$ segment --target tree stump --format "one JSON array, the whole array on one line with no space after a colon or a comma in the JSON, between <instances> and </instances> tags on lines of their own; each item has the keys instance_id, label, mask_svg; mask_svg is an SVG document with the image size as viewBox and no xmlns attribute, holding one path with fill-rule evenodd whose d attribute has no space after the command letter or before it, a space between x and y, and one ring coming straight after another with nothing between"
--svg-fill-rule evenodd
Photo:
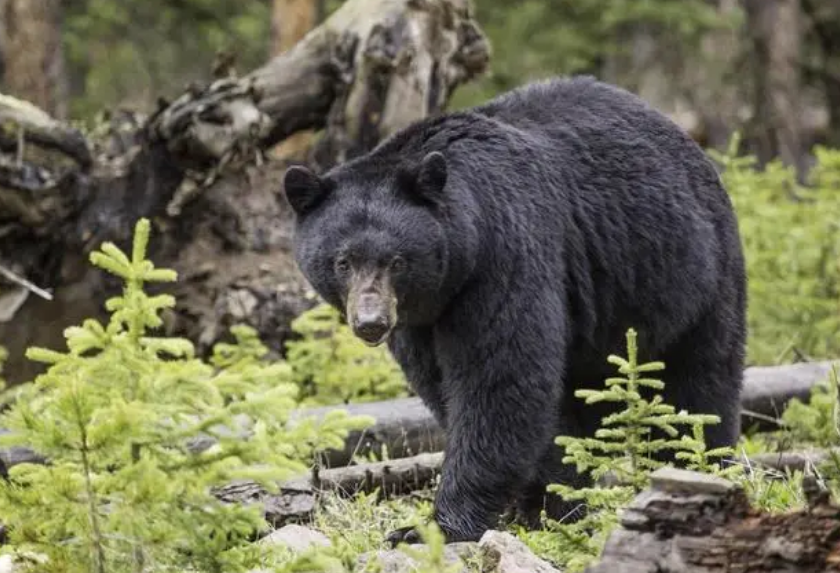
<instances>
[{"instance_id":1,"label":"tree stump","mask_svg":"<svg viewBox=\"0 0 840 573\"><path fill-rule=\"evenodd\" d=\"M640 494L622 516L621 528L610 535L599 563L586 569L586 573L656 573L769 572L807 573L840 570L840 506L830 503L825 495L815 495L809 509L783 514L767 514L751 508L742 489L731 481L704 474L665 467L652 475L652 487Z\"/></svg>"},{"instance_id":2,"label":"tree stump","mask_svg":"<svg viewBox=\"0 0 840 573\"><path fill-rule=\"evenodd\" d=\"M203 352L225 336L233 323L251 324L274 352L282 354L291 319L313 304L314 298L291 256L291 215L282 194L283 161L273 160L264 152L293 133L308 129L320 132L309 163L320 170L365 152L399 128L443 109L455 89L487 68L490 47L474 20L470 0L350 0L290 49L242 78L220 78L205 86L193 86L172 102L161 101L159 110L147 118L124 112L113 114L97 136L85 136L34 107L7 97L0 100L0 264L8 273L53 293L49 301L16 282L0 277L0 341L12 355L4 375L13 383L31 378L39 367L22 359L25 348L34 345L63 348L62 329L89 316L102 317L102 304L118 285L87 263L87 254L107 239L125 247L136 219L148 216L154 224L150 252L157 265L178 270L177 311L167 319L167 330L191 338Z\"/></svg>"}]
</instances>

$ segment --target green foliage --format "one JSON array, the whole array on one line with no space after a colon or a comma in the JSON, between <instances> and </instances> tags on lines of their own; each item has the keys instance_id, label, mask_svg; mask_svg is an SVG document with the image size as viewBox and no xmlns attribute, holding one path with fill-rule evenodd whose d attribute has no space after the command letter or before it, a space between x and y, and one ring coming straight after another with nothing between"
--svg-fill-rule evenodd
<instances>
[{"instance_id":1,"label":"green foliage","mask_svg":"<svg viewBox=\"0 0 840 573\"><path fill-rule=\"evenodd\" d=\"M575 489L553 483L548 490L559 494L570 500L575 499L581 501L580 508L586 512L579 520L573 523L545 519L544 530L519 533L523 540L536 554L556 564L564 570L573 573L582 571L599 556L609 536L620 523L619 510L631 502L636 492L631 486L616 485L611 487Z\"/></svg>"},{"instance_id":2,"label":"green foliage","mask_svg":"<svg viewBox=\"0 0 840 573\"><path fill-rule=\"evenodd\" d=\"M800 444L805 443L816 447L827 448L836 447L840 441L840 393L838 389L840 385L840 366L834 366L828 380L814 386L811 390L809 402L805 403L796 398L790 401L782 415L785 430L792 438L793 442Z\"/></svg>"},{"instance_id":3,"label":"green foliage","mask_svg":"<svg viewBox=\"0 0 840 573\"><path fill-rule=\"evenodd\" d=\"M249 71L268 59L271 2L238 2L234 0L183 0L168 2L161 0L72 0L66 5L63 39L71 79L72 116L89 118L105 106L121 106L149 110L159 94L173 96L189 82L207 80L214 56L220 50L235 50L240 71ZM628 29L641 27L675 50L693 54L701 31L723 24L715 8L703 0L521 0L514 2L501 0L476 0L478 20L493 46L492 71L484 78L461 88L454 98L454 107L472 105L529 80L557 73L592 73L608 55L627 53ZM318 6L326 17L341 5L343 0L325 0Z\"/></svg>"},{"instance_id":4,"label":"green foliage","mask_svg":"<svg viewBox=\"0 0 840 573\"><path fill-rule=\"evenodd\" d=\"M682 450L675 453L676 459L684 461L687 469L730 478L741 477L743 468L737 465L729 465L724 467L720 466L720 460L733 456L735 452L732 447L724 447L708 449L705 438L705 426L709 423L720 423L711 421L716 416L694 416L698 418L705 418L705 420L695 419L691 424L692 435L681 435L680 446Z\"/></svg>"},{"instance_id":5,"label":"green foliage","mask_svg":"<svg viewBox=\"0 0 840 573\"><path fill-rule=\"evenodd\" d=\"M639 364L635 330L627 331L627 358L609 356L608 361L617 366L621 377L607 378L604 390L579 390L574 393L588 404L607 402L619 404L621 409L603 418L601 426L592 437L558 436L555 443L565 448L564 463L574 464L579 473L588 474L595 481L611 476L618 483L609 487L593 487L575 488L560 484L549 485L548 491L562 495L566 501L581 501L587 510L581 519L569 525L547 519L549 533L554 534L555 546L548 549L549 557L571 571L581 571L599 554L608 535L619 523L618 510L630 502L634 495L649 484L649 473L665 464L653 456L671 450L691 469L732 476L740 470L736 465L722 470L719 459L734 454L731 448L706 449L703 429L706 425L720 423L718 416L677 412L674 407L664 402L660 394L644 395L664 389L664 382L646 375L665 369L662 361ZM677 426L689 426L691 434L680 433ZM545 549L546 539L537 537L535 543Z\"/></svg>"},{"instance_id":6,"label":"green foliage","mask_svg":"<svg viewBox=\"0 0 840 573\"><path fill-rule=\"evenodd\" d=\"M71 115L75 117L91 117L104 107L126 107L148 111L159 95L176 96L189 82L209 80L212 61L219 50L231 50L236 53L238 71L248 71L268 60L270 32L270 2L239 2L235 0L183 0L176 2L157 0L71 0L66 7L63 35L69 74L74 81L71 85L72 105Z\"/></svg>"},{"instance_id":7,"label":"green foliage","mask_svg":"<svg viewBox=\"0 0 840 573\"><path fill-rule=\"evenodd\" d=\"M777 363L795 358L792 349L811 358L829 358L840 355L840 226L836 217L840 209L840 152L819 147L815 148L816 164L810 175L807 189L797 185L794 172L775 160L761 170L755 170L755 157L738 155L740 139L736 134L725 154L709 151L723 168L722 178L735 206L745 252L748 278L748 358L751 363L766 364Z\"/></svg>"},{"instance_id":8,"label":"green foliage","mask_svg":"<svg viewBox=\"0 0 840 573\"><path fill-rule=\"evenodd\" d=\"M292 368L293 378L300 388L302 400L307 403L324 405L387 399L406 395L407 386L401 370L384 346L371 348L362 343L340 319L338 311L329 305L321 304L303 314L293 321L292 328L302 338L287 343L287 359Z\"/></svg>"},{"instance_id":9,"label":"green foliage","mask_svg":"<svg viewBox=\"0 0 840 573\"><path fill-rule=\"evenodd\" d=\"M376 552L386 544L385 533L411 522L419 524L418 531L424 541L424 546L413 546L401 545L398 550L403 551L414 563L412 573L478 572L485 570L480 567L480 555L467 556L465 570L446 562L444 551L445 546L444 537L437 524L429 520L432 512L431 493L430 495L405 498L383 499L376 493L358 495L351 499L335 496L326 497L316 512L315 527L329 538L333 548L332 553L341 559L345 571L354 571L358 573L379 573L392 570L383 565L382 560L376 555L368 556L364 566L358 565L361 554Z\"/></svg>"},{"instance_id":10,"label":"green foliage","mask_svg":"<svg viewBox=\"0 0 840 573\"><path fill-rule=\"evenodd\" d=\"M803 473L798 470L794 471L788 470L783 472L755 467L747 467L739 483L743 486L752 506L763 511L779 513L800 509L805 505L802 489Z\"/></svg>"},{"instance_id":11,"label":"green foliage","mask_svg":"<svg viewBox=\"0 0 840 573\"><path fill-rule=\"evenodd\" d=\"M795 398L787 406L781 417L783 428L768 440L784 441L790 449L824 449L828 454L826 458L808 471L815 471L817 475L836 497L840 494L840 456L837 452L837 447L840 442L840 363L833 366L828 378L811 389L810 398L807 403ZM782 492L781 499L778 492L767 492L760 501L761 506L767 505L774 509L778 507L785 508L802 505L802 494L801 490L802 472L797 472L784 476L790 485L791 492ZM760 486L755 488L757 493L764 493Z\"/></svg>"},{"instance_id":12,"label":"green foliage","mask_svg":"<svg viewBox=\"0 0 840 573\"><path fill-rule=\"evenodd\" d=\"M351 499L338 496L326 496L316 509L314 527L329 537L336 554L348 570L352 570L361 554L384 547L386 543L385 536L388 532L409 523L422 523L431 515L432 507L430 499L404 498L383 499L377 492L367 494L362 492Z\"/></svg>"},{"instance_id":13,"label":"green foliage","mask_svg":"<svg viewBox=\"0 0 840 573\"><path fill-rule=\"evenodd\" d=\"M47 562L31 569L41 571L241 571L267 562L277 564L277 571L293 571L301 564L247 541L249 536L266 526L258 507L221 503L211 493L211 488L239 479L252 479L273 492L277 481L304 470L314 448L340 447L348 430L370 424L369 419L351 419L343 411L317 425L313 420L293 422L297 391L288 364L263 362L266 350L249 328L234 328L235 344L216 345L210 364L196 358L190 341L153 334L162 323L159 312L174 305L171 295L147 295L145 284L175 281L175 272L156 268L145 256L150 224L144 219L137 224L131 258L109 242L90 256L92 263L124 280L123 292L105 303L111 314L107 325L91 319L66 330L67 353L32 347L27 356L50 365L47 371L27 386L0 422L13 433L3 436L2 445L29 445L49 458L50 466L23 464L11 468L11 481L0 483L0 513L10 532L11 550L44 555ZM217 442L201 452L188 448L189 442L208 435Z\"/></svg>"}]
</instances>

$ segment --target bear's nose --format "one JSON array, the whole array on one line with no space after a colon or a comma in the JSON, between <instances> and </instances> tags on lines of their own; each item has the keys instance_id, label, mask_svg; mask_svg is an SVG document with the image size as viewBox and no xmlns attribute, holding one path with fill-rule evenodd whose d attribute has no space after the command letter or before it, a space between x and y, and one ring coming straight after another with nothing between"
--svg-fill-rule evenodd
<instances>
[{"instance_id":1,"label":"bear's nose","mask_svg":"<svg viewBox=\"0 0 840 573\"><path fill-rule=\"evenodd\" d=\"M369 313L359 313L354 322L353 329L356 335L368 344L375 345L381 343L388 332L390 327L387 318L380 313L375 312Z\"/></svg>"},{"instance_id":2,"label":"bear's nose","mask_svg":"<svg viewBox=\"0 0 840 573\"><path fill-rule=\"evenodd\" d=\"M376 345L382 342L392 327L388 312L387 301L377 294L371 293L365 293L358 297L351 323L354 333L365 342L370 345Z\"/></svg>"}]
</instances>

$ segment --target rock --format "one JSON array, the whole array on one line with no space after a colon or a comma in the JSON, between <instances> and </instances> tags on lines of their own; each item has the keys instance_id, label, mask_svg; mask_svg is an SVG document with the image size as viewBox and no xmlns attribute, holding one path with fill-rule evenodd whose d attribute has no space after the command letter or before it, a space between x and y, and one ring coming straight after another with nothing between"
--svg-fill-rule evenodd
<instances>
[{"instance_id":1,"label":"rock","mask_svg":"<svg viewBox=\"0 0 840 573\"><path fill-rule=\"evenodd\" d=\"M509 533L491 530L483 535L479 543L481 549L482 571L492 571L496 573L560 573L560 571L548 562L538 557L521 541Z\"/></svg>"},{"instance_id":2,"label":"rock","mask_svg":"<svg viewBox=\"0 0 840 573\"><path fill-rule=\"evenodd\" d=\"M732 516L744 514L748 509L748 502L742 488L726 479L707 474L668 467L664 467L651 474L651 488L640 493L622 513L621 524L627 530L644 532L653 531L660 532L665 524L670 534L686 534L694 536L708 535L712 530L721 525Z\"/></svg>"},{"instance_id":3,"label":"rock","mask_svg":"<svg viewBox=\"0 0 840 573\"><path fill-rule=\"evenodd\" d=\"M511 534L498 531L487 531L478 543L454 543L446 545L444 556L445 563L452 567L452 572L461 573L479 570L483 572L502 573L560 573L560 571L547 562L534 555L528 547ZM363 573L376 571L378 573L412 573L418 570L418 563L412 556L400 549L364 554L358 561L358 571ZM416 545L411 547L411 551L424 551L426 546Z\"/></svg>"},{"instance_id":4,"label":"rock","mask_svg":"<svg viewBox=\"0 0 840 573\"><path fill-rule=\"evenodd\" d=\"M412 573L418 570L418 563L412 556L400 549L384 550L364 554L359 558L357 572L362 573ZM453 543L445 546L444 553L444 562L452 568L453 573L467 573L466 562L478 554L478 543ZM410 551L423 551L427 548L423 545L413 545Z\"/></svg>"},{"instance_id":5,"label":"rock","mask_svg":"<svg viewBox=\"0 0 840 573\"><path fill-rule=\"evenodd\" d=\"M328 547L331 546L330 540L322 533L306 527L294 524L289 524L273 532L259 541L260 544L279 544L284 545L294 552L299 553L304 551L314 546Z\"/></svg>"},{"instance_id":6,"label":"rock","mask_svg":"<svg viewBox=\"0 0 840 573\"><path fill-rule=\"evenodd\" d=\"M728 494L739 488L736 484L722 477L686 470L666 466L657 470L651 474L651 488L656 491L668 493L718 495Z\"/></svg>"},{"instance_id":7,"label":"rock","mask_svg":"<svg viewBox=\"0 0 840 573\"><path fill-rule=\"evenodd\" d=\"M38 565L44 566L48 563L48 559L46 555L38 553L23 551L15 556L7 554L0 556L0 573L18 573L22 571L39 571L44 569Z\"/></svg>"}]
</instances>

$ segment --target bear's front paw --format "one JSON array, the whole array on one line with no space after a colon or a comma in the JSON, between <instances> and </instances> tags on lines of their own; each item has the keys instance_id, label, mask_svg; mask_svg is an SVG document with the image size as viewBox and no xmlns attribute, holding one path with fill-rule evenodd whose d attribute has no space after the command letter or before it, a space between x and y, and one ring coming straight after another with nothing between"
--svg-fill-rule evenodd
<instances>
[{"instance_id":1,"label":"bear's front paw","mask_svg":"<svg viewBox=\"0 0 840 573\"><path fill-rule=\"evenodd\" d=\"M419 533L414 526L406 526L390 532L386 537L386 541L390 544L391 548L394 548L401 543L412 544L421 544L423 541Z\"/></svg>"}]
</instances>

